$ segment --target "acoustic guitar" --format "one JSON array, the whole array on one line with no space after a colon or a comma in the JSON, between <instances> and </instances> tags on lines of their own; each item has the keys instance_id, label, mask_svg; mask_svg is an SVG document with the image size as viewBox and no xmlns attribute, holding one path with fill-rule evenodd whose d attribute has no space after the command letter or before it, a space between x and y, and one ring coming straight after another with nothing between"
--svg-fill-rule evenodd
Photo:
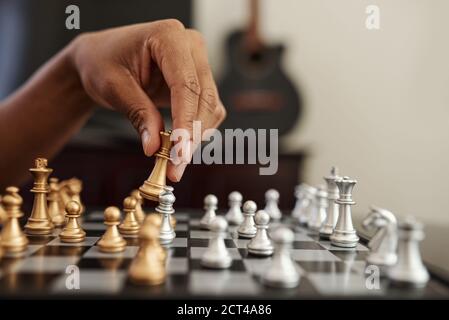
<instances>
[{"instance_id":1,"label":"acoustic guitar","mask_svg":"<svg viewBox=\"0 0 449 320\"><path fill-rule=\"evenodd\" d=\"M244 30L236 31L230 34L226 43L227 62L224 74L218 85L221 98L228 112L228 116L223 125L224 128L240 128L244 129L251 128L278 129L280 136L290 131L292 127L296 124L302 113L302 101L301 96L282 68L281 60L284 49L283 44L269 45L264 42L260 35L258 24L259 19L258 0L250 0L250 13L248 27Z\"/></svg>"}]
</instances>

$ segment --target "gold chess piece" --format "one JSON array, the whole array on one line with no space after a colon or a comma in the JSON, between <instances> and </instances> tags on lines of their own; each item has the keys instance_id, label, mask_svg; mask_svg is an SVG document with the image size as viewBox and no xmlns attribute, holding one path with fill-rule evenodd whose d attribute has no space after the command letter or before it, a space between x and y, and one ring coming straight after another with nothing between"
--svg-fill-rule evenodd
<instances>
[{"instance_id":1,"label":"gold chess piece","mask_svg":"<svg viewBox=\"0 0 449 320\"><path fill-rule=\"evenodd\" d=\"M143 223L143 225L147 224L156 226L159 231L160 231L162 222L162 219L160 218L160 214L156 213L151 214L147 215ZM165 262L167 257L167 251L166 251L159 242L159 246L158 247L160 259Z\"/></svg>"},{"instance_id":2,"label":"gold chess piece","mask_svg":"<svg viewBox=\"0 0 449 320\"><path fill-rule=\"evenodd\" d=\"M168 161L170 160L170 151L172 146L172 142L170 140L171 131L160 131L161 141L161 146L159 150L155 155L156 158L154 167L149 177L139 189L140 193L142 197L151 201L158 202L158 198L163 189L166 185L166 174Z\"/></svg>"},{"instance_id":3,"label":"gold chess piece","mask_svg":"<svg viewBox=\"0 0 449 320\"><path fill-rule=\"evenodd\" d=\"M85 208L81 200L81 196L80 196L82 191L83 185L81 180L75 177L69 179L61 181L59 184L60 194L60 201L63 209L69 201L75 201L79 203L81 207L81 213L84 213Z\"/></svg>"},{"instance_id":4,"label":"gold chess piece","mask_svg":"<svg viewBox=\"0 0 449 320\"><path fill-rule=\"evenodd\" d=\"M8 187L6 190L6 194L3 198L3 202L7 216L7 219L4 224L1 234L2 243L1 243L5 253L11 254L15 254L20 253L26 250L29 241L25 235L22 231L19 222L19 220L23 215L20 208L23 202L22 198L19 194L19 189L16 187Z\"/></svg>"},{"instance_id":5,"label":"gold chess piece","mask_svg":"<svg viewBox=\"0 0 449 320\"><path fill-rule=\"evenodd\" d=\"M48 213L46 194L50 191L47 182L48 177L53 170L47 167L48 164L47 159L41 158L37 158L35 161L35 167L30 169L30 171L34 179L34 185L30 192L34 193L34 200L32 212L25 226L25 233L32 235L49 235L52 233L54 226Z\"/></svg>"},{"instance_id":6,"label":"gold chess piece","mask_svg":"<svg viewBox=\"0 0 449 320\"><path fill-rule=\"evenodd\" d=\"M104 234L101 238L98 243L99 249L101 252L112 253L121 252L125 250L126 246L126 241L119 232L117 227L120 222L120 210L116 207L111 206L106 208L104 212L104 223L107 227L107 228Z\"/></svg>"},{"instance_id":7,"label":"gold chess piece","mask_svg":"<svg viewBox=\"0 0 449 320\"><path fill-rule=\"evenodd\" d=\"M2 202L2 197L0 194L0 224L4 222L5 220L6 222L6 212L3 207Z\"/></svg>"},{"instance_id":8,"label":"gold chess piece","mask_svg":"<svg viewBox=\"0 0 449 320\"><path fill-rule=\"evenodd\" d=\"M146 285L159 285L165 282L166 277L165 260L160 258L159 228L154 223L149 223L146 219L139 233L140 246L139 251L131 264L129 271L130 280L135 284Z\"/></svg>"},{"instance_id":9,"label":"gold chess piece","mask_svg":"<svg viewBox=\"0 0 449 320\"><path fill-rule=\"evenodd\" d=\"M121 234L128 235L136 235L139 233L140 227L135 215L137 200L133 197L129 196L124 199L123 204L125 215L123 222L118 227Z\"/></svg>"},{"instance_id":10,"label":"gold chess piece","mask_svg":"<svg viewBox=\"0 0 449 320\"><path fill-rule=\"evenodd\" d=\"M81 215L81 206L75 201L69 201L65 207L67 220L66 224L64 228L59 235L61 241L68 243L73 243L84 242L86 234L84 230L83 231L78 222L78 219Z\"/></svg>"},{"instance_id":11,"label":"gold chess piece","mask_svg":"<svg viewBox=\"0 0 449 320\"><path fill-rule=\"evenodd\" d=\"M136 217L139 223L142 224L145 218L145 213L143 209L143 198L140 193L139 190L136 189L131 192L131 196L135 198L136 198L137 202L136 209Z\"/></svg>"},{"instance_id":12,"label":"gold chess piece","mask_svg":"<svg viewBox=\"0 0 449 320\"><path fill-rule=\"evenodd\" d=\"M48 203L48 212L52 220L52 223L57 227L62 227L65 221L65 217L62 213L60 206L59 191L59 186L57 178L49 178L49 187L50 191L47 197Z\"/></svg>"}]
</instances>

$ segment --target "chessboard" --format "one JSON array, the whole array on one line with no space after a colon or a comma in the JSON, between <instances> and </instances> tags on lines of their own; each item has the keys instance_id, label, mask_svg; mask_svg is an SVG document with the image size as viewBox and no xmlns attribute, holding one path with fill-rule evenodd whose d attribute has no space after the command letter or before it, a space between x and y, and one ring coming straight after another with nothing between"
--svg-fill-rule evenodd
<instances>
[{"instance_id":1,"label":"chessboard","mask_svg":"<svg viewBox=\"0 0 449 320\"><path fill-rule=\"evenodd\" d=\"M130 264L138 250L138 237L126 237L127 248L121 253L101 253L96 244L104 232L106 227L103 223L103 211L94 211L86 214L81 224L87 235L85 241L78 243L62 243L58 237L58 230L48 237L28 236L30 243L25 253L20 256L4 256L0 262L0 296L4 298L70 298L103 297L121 299L127 298L150 299L212 298L229 299L239 298L258 299L375 298L386 299L405 298L419 299L448 297L449 291L445 284L432 276L425 288L394 287L389 284L387 279L381 278L378 285L369 285L370 280L367 271L365 259L369 251L364 238L354 249L333 247L329 241L323 241L306 229L294 225L295 240L291 249L291 254L301 273L301 279L298 287L291 289L272 289L261 284L260 276L270 262L270 258L259 258L248 254L246 247L249 240L238 238L235 228L230 227L225 237L225 243L233 259L232 266L225 270L213 270L202 267L200 263L201 256L206 249L212 233L199 228L200 214L197 210L177 210L176 238L166 249L168 253L167 258L167 278L164 284L157 286L140 286L132 284L127 276ZM70 285L73 276L79 276L79 287Z\"/></svg>"}]
</instances>

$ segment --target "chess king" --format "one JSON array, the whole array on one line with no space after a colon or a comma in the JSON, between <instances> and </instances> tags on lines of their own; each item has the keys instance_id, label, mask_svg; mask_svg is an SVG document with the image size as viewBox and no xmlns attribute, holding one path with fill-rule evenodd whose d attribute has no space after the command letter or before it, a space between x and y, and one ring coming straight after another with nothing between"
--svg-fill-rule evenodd
<instances>
[{"instance_id":1,"label":"chess king","mask_svg":"<svg viewBox=\"0 0 449 320\"><path fill-rule=\"evenodd\" d=\"M168 161L170 160L170 152L172 145L170 138L171 130L167 131L160 131L161 141L161 146L159 150L155 155L156 156L155 165L149 177L139 189L141 196L146 199L152 201L159 202L159 195L163 191L166 184L166 174Z\"/></svg>"}]
</instances>

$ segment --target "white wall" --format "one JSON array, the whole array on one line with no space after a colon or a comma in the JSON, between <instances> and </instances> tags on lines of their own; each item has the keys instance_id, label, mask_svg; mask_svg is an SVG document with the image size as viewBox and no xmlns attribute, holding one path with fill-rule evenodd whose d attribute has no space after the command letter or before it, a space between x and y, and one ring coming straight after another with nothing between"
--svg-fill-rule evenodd
<instances>
[{"instance_id":1,"label":"white wall","mask_svg":"<svg viewBox=\"0 0 449 320\"><path fill-rule=\"evenodd\" d=\"M318 184L331 165L337 164L343 173L359 180L353 195L357 204L356 214L364 214L370 204L382 206L400 215L412 214L427 222L449 223L449 0L418 0L261 0L263 30L268 41L282 41L288 45L284 61L285 69L305 94L306 114L290 136L283 140L291 151L307 147L313 152L305 168L308 182ZM209 47L210 61L218 76L223 62L223 37L232 29L242 24L246 17L247 1L237 0L195 0L195 25L204 35ZM370 4L379 5L381 12L381 30L370 31L365 28L365 7Z\"/></svg>"}]
</instances>

